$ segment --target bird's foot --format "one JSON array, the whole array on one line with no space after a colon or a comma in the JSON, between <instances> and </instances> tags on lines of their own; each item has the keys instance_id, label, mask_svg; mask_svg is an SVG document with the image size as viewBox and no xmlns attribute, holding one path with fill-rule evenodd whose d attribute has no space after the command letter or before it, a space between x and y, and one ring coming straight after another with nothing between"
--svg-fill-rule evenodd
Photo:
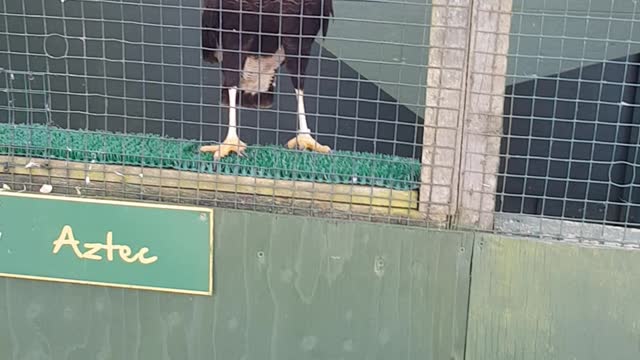
<instances>
[{"instance_id":1,"label":"bird's foot","mask_svg":"<svg viewBox=\"0 0 640 360\"><path fill-rule=\"evenodd\" d=\"M300 150L305 150L305 149L322 153L330 153L332 149L328 146L322 145L315 140L310 134L306 133L301 133L292 139L288 141L287 146L290 149L298 148Z\"/></svg>"},{"instance_id":2,"label":"bird's foot","mask_svg":"<svg viewBox=\"0 0 640 360\"><path fill-rule=\"evenodd\" d=\"M238 136L227 136L223 143L219 145L212 145L202 146L200 149L201 152L209 152L213 153L213 158L216 160L228 156L232 152L234 152L240 156L245 156L245 151L247 147L245 143L240 140Z\"/></svg>"}]
</instances>

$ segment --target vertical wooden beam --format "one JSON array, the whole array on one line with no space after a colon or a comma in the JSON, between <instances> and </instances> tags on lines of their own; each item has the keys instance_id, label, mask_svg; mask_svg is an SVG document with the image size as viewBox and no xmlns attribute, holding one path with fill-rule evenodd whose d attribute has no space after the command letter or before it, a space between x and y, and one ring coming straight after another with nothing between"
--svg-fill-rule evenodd
<instances>
[{"instance_id":1,"label":"vertical wooden beam","mask_svg":"<svg viewBox=\"0 0 640 360\"><path fill-rule=\"evenodd\" d=\"M512 0L474 0L473 5L470 39L469 63L461 153L459 198L457 222L457 226L488 230L493 228L497 179L503 123L503 107L511 22Z\"/></svg>"},{"instance_id":2,"label":"vertical wooden beam","mask_svg":"<svg viewBox=\"0 0 640 360\"><path fill-rule=\"evenodd\" d=\"M423 143L420 200L420 210L428 221L436 225L447 225L454 221L459 226L486 229L492 228L502 123L505 79L511 15L512 0L433 0L431 20L425 117Z\"/></svg>"},{"instance_id":3,"label":"vertical wooden beam","mask_svg":"<svg viewBox=\"0 0 640 360\"><path fill-rule=\"evenodd\" d=\"M460 150L465 99L466 75L470 26L471 22L471 0L433 0L431 17L425 117L424 124L420 200L419 208L429 222L435 225L447 225L456 208L459 176Z\"/></svg>"}]
</instances>

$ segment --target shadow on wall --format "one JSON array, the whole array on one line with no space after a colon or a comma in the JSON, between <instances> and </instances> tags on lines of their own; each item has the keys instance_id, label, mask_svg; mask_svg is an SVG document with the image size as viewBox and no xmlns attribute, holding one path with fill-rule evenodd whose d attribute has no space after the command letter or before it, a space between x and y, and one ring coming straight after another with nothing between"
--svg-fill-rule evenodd
<instances>
[{"instance_id":1,"label":"shadow on wall","mask_svg":"<svg viewBox=\"0 0 640 360\"><path fill-rule=\"evenodd\" d=\"M199 0L186 0L169 5L104 2L8 2L7 7L8 42L0 42L0 66L11 72L0 72L0 87L7 89L0 97L0 121L51 123L64 128L154 133L175 137L207 141L220 141L226 134L227 114L219 105L220 70L201 61ZM308 67L306 83L306 105L310 127L318 133L318 140L336 149L379 153L419 158L422 139L422 119L372 82L362 76L350 66L316 44ZM255 110L243 109L240 114L240 137L249 144L283 144L292 137L296 129L296 101L289 77L282 68L278 80L279 93L272 109Z\"/></svg>"},{"instance_id":2,"label":"shadow on wall","mask_svg":"<svg viewBox=\"0 0 640 360\"><path fill-rule=\"evenodd\" d=\"M640 114L637 110L640 103L639 82L640 53L625 57L513 85L506 89L504 127L504 136L501 146L501 162L496 211L531 214L604 222L612 224L640 223L640 178L639 140Z\"/></svg>"}]
</instances>

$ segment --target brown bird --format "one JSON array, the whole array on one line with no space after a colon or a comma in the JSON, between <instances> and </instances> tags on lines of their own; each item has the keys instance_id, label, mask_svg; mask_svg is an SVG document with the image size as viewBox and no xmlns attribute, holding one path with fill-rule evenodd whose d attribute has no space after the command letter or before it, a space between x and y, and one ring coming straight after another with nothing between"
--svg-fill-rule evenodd
<instances>
[{"instance_id":1,"label":"brown bird","mask_svg":"<svg viewBox=\"0 0 640 360\"><path fill-rule=\"evenodd\" d=\"M312 136L307 123L304 104L304 77L312 45L320 30L326 36L329 20L333 13L332 0L205 0L202 16L202 43L204 60L213 63L220 63L223 77L221 103L229 107L228 118L228 131L226 137L221 145L202 146L200 150L204 152L212 152L215 159L223 158L233 152L243 155L247 145L237 136L237 106L253 108L270 108L273 102L276 71L283 63L291 78L295 91L297 102L298 128L297 135L287 143L288 148L307 149L323 153L332 152L329 147L318 143Z\"/></svg>"}]
</instances>

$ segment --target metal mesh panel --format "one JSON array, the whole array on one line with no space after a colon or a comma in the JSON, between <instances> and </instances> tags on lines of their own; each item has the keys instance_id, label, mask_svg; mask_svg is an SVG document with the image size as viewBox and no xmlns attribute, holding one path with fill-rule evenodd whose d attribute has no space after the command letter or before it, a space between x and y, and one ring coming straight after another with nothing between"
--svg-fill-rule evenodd
<instances>
[{"instance_id":1,"label":"metal mesh panel","mask_svg":"<svg viewBox=\"0 0 640 360\"><path fill-rule=\"evenodd\" d=\"M203 61L203 5L201 0L146 0L142 1L7 1L2 4L0 33L0 143L5 191L40 191L42 184L53 185L53 191L73 196L102 196L235 207L258 210L471 228L513 234L637 245L636 152L638 145L637 96L639 50L636 3L632 2L600 1L447 0L425 1L335 1L327 35L317 34L309 53L287 55L294 59L306 58L303 95L290 73L285 45L274 86L251 101L270 103L266 108L247 108L245 95L238 96L237 134L247 146L245 157L232 153L218 161L199 148L228 140L230 125L228 67ZM330 154L295 148L305 123L313 139L334 151ZM261 31L242 30L242 35L268 42ZM259 10L258 24L275 13ZM258 69L266 58L256 58Z\"/></svg>"},{"instance_id":2,"label":"metal mesh panel","mask_svg":"<svg viewBox=\"0 0 640 360\"><path fill-rule=\"evenodd\" d=\"M284 145L295 136L299 122L295 92L284 63L278 71L272 109L238 108L238 136L248 145L247 156L241 158L233 153L218 162L198 151L199 146L221 143L229 128L228 106L221 104L223 79L220 64L213 65L202 60L202 0L47 1L2 1L0 22L0 122L23 127L4 127L2 160L6 165L1 181L13 191L39 191L43 183L53 185L53 192L74 196L98 196L206 204L273 211L351 215L357 211L364 218L397 219L419 218L417 210L426 90L430 3L423 1L333 1L334 13L326 38L319 34L308 56L309 61L304 76L304 102L307 121L315 139L335 151L330 155L286 149ZM158 138L140 140L138 135L156 135L169 138L163 142Z\"/></svg>"},{"instance_id":3,"label":"metal mesh panel","mask_svg":"<svg viewBox=\"0 0 640 360\"><path fill-rule=\"evenodd\" d=\"M640 28L637 23L640 12L636 3L607 0L595 1L527 1L515 0L513 8L504 110L505 115L496 203L496 231L569 240L588 240L636 245L640 239L636 230L639 224L637 160L638 140L638 72L640 44Z\"/></svg>"}]
</instances>

